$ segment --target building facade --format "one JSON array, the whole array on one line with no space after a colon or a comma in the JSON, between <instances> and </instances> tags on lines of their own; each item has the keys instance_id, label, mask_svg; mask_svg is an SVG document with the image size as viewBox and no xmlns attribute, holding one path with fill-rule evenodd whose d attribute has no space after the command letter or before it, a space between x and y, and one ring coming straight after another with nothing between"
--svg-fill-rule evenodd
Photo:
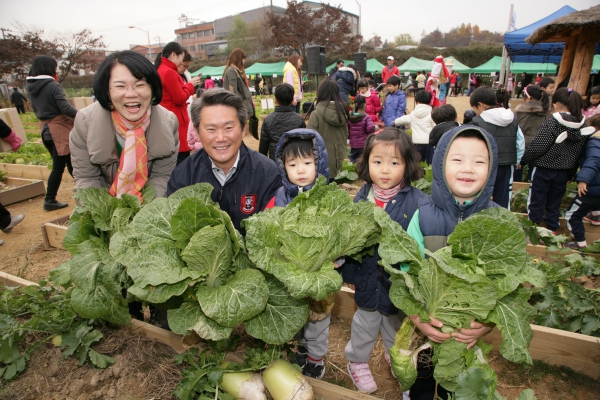
<instances>
[{"instance_id":1,"label":"building facade","mask_svg":"<svg viewBox=\"0 0 600 400\"><path fill-rule=\"evenodd\" d=\"M359 16L355 14L342 10L342 12L346 17L350 23L352 32L352 34L357 35L359 34ZM332 7L328 4L319 2L309 1L302 1L300 4L307 7L316 12L324 7Z\"/></svg>"}]
</instances>

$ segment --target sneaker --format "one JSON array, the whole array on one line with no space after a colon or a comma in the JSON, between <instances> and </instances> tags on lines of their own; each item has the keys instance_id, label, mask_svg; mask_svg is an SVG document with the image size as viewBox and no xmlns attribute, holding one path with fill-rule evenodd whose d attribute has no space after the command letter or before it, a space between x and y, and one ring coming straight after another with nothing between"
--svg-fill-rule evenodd
<instances>
[{"instance_id":1,"label":"sneaker","mask_svg":"<svg viewBox=\"0 0 600 400\"><path fill-rule=\"evenodd\" d=\"M377 390L377 386L371 373L368 363L354 362L349 362L347 368L353 382L359 391L363 393L372 393Z\"/></svg>"},{"instance_id":2,"label":"sneaker","mask_svg":"<svg viewBox=\"0 0 600 400\"><path fill-rule=\"evenodd\" d=\"M575 241L567 241L569 242L565 242L564 245L565 247L570 248L574 250L581 250L587 246L581 246Z\"/></svg>"},{"instance_id":3,"label":"sneaker","mask_svg":"<svg viewBox=\"0 0 600 400\"><path fill-rule=\"evenodd\" d=\"M303 368L303 375L316 379L322 379L325 373L324 363L323 360L315 363L308 359Z\"/></svg>"},{"instance_id":4,"label":"sneaker","mask_svg":"<svg viewBox=\"0 0 600 400\"><path fill-rule=\"evenodd\" d=\"M600 216L595 216L590 213L583 217L583 220L590 222L591 224L596 226L600 225Z\"/></svg>"},{"instance_id":5,"label":"sneaker","mask_svg":"<svg viewBox=\"0 0 600 400\"><path fill-rule=\"evenodd\" d=\"M25 215L23 214L18 214L20 215L12 216L11 217L11 221L9 225L5 228L1 230L5 233L9 233L12 231L13 227L22 222L25 217Z\"/></svg>"},{"instance_id":6,"label":"sneaker","mask_svg":"<svg viewBox=\"0 0 600 400\"><path fill-rule=\"evenodd\" d=\"M301 346L297 346L297 352L290 358L290 362L294 364L299 365L302 369L307 364L308 358L308 354L307 350L305 346L299 345Z\"/></svg>"}]
</instances>

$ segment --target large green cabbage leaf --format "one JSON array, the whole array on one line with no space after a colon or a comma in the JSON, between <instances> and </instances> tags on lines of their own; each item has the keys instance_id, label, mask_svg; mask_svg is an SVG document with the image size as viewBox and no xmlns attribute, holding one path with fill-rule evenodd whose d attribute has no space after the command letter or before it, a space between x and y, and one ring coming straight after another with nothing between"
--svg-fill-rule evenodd
<instances>
[{"instance_id":1,"label":"large green cabbage leaf","mask_svg":"<svg viewBox=\"0 0 600 400\"><path fill-rule=\"evenodd\" d=\"M347 193L335 185L328 185L325 178L319 177L314 187L309 191L300 194L285 208L276 207L254 215L243 221L246 232L246 244L250 259L258 268L271 274L284 284L291 295L297 298L311 297L316 300L321 300L340 289L342 284L342 278L335 268L333 261L343 256L347 255L359 260L376 243L380 230L373 217L374 205L366 202L354 203Z\"/></svg>"},{"instance_id":2,"label":"large green cabbage leaf","mask_svg":"<svg viewBox=\"0 0 600 400\"><path fill-rule=\"evenodd\" d=\"M376 213L377 220L382 229L380 250L381 262L391 276L390 298L395 305L409 315L419 315L422 321L428 321L433 317L454 328L468 328L471 322L494 323L504 337L499 351L508 360L521 363L532 363L528 349L532 336L530 321L535 311L528 303L531 291L522 285L526 282L538 286L545 285L544 274L526 263L526 241L522 230L512 214L503 208L494 208L480 212L459 223L448 239L449 246L432 253L427 252L429 258L421 259L417 244L398 226L393 226L383 213ZM484 374L477 387L479 398L493 398L497 379L485 360L484 353L476 353L476 349L466 349L467 345L451 339L439 344L433 344L434 349L435 379L448 390L458 390L459 376ZM407 273L392 267L401 262L409 266ZM478 370L470 370L474 361ZM398 380L411 378L410 374ZM462 387L466 391L475 389Z\"/></svg>"}]
</instances>

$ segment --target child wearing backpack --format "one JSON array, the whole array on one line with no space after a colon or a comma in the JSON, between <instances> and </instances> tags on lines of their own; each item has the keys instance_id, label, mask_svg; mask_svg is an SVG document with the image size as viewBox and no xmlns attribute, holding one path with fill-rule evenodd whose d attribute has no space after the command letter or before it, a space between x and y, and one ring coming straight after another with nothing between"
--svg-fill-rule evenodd
<instances>
[{"instance_id":1,"label":"child wearing backpack","mask_svg":"<svg viewBox=\"0 0 600 400\"><path fill-rule=\"evenodd\" d=\"M371 118L365 112L367 105L364 97L358 95L355 100L355 112L351 114L348 122L349 142L351 148L350 157L350 162L355 163L363 153L363 150L367 136L371 133L375 132L376 128Z\"/></svg>"},{"instance_id":2,"label":"child wearing backpack","mask_svg":"<svg viewBox=\"0 0 600 400\"><path fill-rule=\"evenodd\" d=\"M345 349L345 353L348 360L348 371L355 385L361 392L372 393L378 389L368 364L372 350L381 332L385 351L385 359L390 364L389 349L393 346L395 336L405 316L391 302L389 295L390 282L389 275L377 264L380 259L376 249L374 255L364 257L361 264L349 258L341 269L345 282L355 289L355 299L358 309L353 317L350 340ZM417 208L419 200L425 197L424 193L410 185L424 175L418 161L419 156L406 133L396 127L385 127L380 133L367 137L363 156L356 165L356 170L360 178L366 181L355 197L354 202L369 201L384 209L392 219L406 229Z\"/></svg>"},{"instance_id":3,"label":"child wearing backpack","mask_svg":"<svg viewBox=\"0 0 600 400\"><path fill-rule=\"evenodd\" d=\"M567 183L575 177L581 153L588 137L583 134L581 130L584 125L585 118L582 114L582 97L575 90L562 88L556 91L553 97L554 108L556 112L540 126L537 134L526 151L521 161L521 166L532 162L534 166L531 176L531 182L528 201L528 214L531 221L539 225L544 220L547 228L554 232L559 228L560 205L566 190Z\"/></svg>"},{"instance_id":4,"label":"child wearing backpack","mask_svg":"<svg viewBox=\"0 0 600 400\"><path fill-rule=\"evenodd\" d=\"M430 91L420 91L415 94L415 100L416 104L415 108L410 114L401 116L394 121L396 126L401 126L409 123L412 131L412 141L421 157L420 161L425 162L430 166L433 155L433 147L429 145L429 134L435 125L431 117L432 109L430 105L432 98Z\"/></svg>"},{"instance_id":5,"label":"child wearing backpack","mask_svg":"<svg viewBox=\"0 0 600 400\"><path fill-rule=\"evenodd\" d=\"M405 114L406 106L406 96L404 92L400 90L401 80L398 76L392 75L394 76L389 77L385 88L388 90L388 94L386 98L382 114L382 120L379 124L380 127L387 126L394 126L394 121Z\"/></svg>"},{"instance_id":6,"label":"child wearing backpack","mask_svg":"<svg viewBox=\"0 0 600 400\"><path fill-rule=\"evenodd\" d=\"M482 128L471 125L461 125L442 136L437 146L432 165L433 178L431 195L422 199L406 231L418 244L424 258L424 249L434 252L447 245L447 238L454 230L459 221L466 219L478 212L491 207L498 207L490 199L493 192L497 169L497 148L495 139ZM446 340L452 339L462 343L474 344L483 336L491 331L492 327L475 321L471 323L471 329L462 329L458 332L449 334L439 331L443 324L432 317L430 322L421 322L418 315L408 316L416 327L432 341L439 343ZM418 376L410 391L410 400L433 400L437 389L437 395L444 400L448 398L448 391L437 384L433 376L434 369L432 363L419 361L417 368ZM419 360L426 359L426 354L419 354ZM425 350L430 356L432 350Z\"/></svg>"},{"instance_id":7,"label":"child wearing backpack","mask_svg":"<svg viewBox=\"0 0 600 400\"><path fill-rule=\"evenodd\" d=\"M277 190L275 196L265 208L271 208L275 206L285 207L300 193L311 189L320 174L329 180L328 157L326 147L322 137L316 131L309 129L294 129L282 135L274 155L281 178L283 186ZM328 350L328 338L331 313L327 313L324 319L316 321L308 320L297 336L300 343L296 353L291 361L299 365L302 369L303 375L321 380L325 372L323 358ZM336 266L343 263L336 260Z\"/></svg>"},{"instance_id":8,"label":"child wearing backpack","mask_svg":"<svg viewBox=\"0 0 600 400\"><path fill-rule=\"evenodd\" d=\"M565 244L570 248L581 249L587 246L585 235L585 229L583 223L583 218L590 212L600 209L600 114L596 114L587 120L588 127L581 130L593 132L590 138L587 142L581 158L581 167L576 179L578 183L578 194L573 200L569 208L565 214L565 219L567 219L567 226L575 240Z\"/></svg>"},{"instance_id":9,"label":"child wearing backpack","mask_svg":"<svg viewBox=\"0 0 600 400\"><path fill-rule=\"evenodd\" d=\"M494 202L508 209L512 190L513 167L517 165L523 154L525 145L523 135L518 126L518 119L511 110L497 105L496 95L492 88L484 86L476 89L470 96L470 104L477 116L472 119L471 124L479 126L494 137L498 145L498 165L493 194Z\"/></svg>"},{"instance_id":10,"label":"child wearing backpack","mask_svg":"<svg viewBox=\"0 0 600 400\"><path fill-rule=\"evenodd\" d=\"M306 127L304 118L293 110L290 106L294 99L295 91L291 84L281 83L275 89L275 110L264 119L261 130L259 145L259 152L275 161L275 152L280 139L284 133L294 129Z\"/></svg>"}]
</instances>

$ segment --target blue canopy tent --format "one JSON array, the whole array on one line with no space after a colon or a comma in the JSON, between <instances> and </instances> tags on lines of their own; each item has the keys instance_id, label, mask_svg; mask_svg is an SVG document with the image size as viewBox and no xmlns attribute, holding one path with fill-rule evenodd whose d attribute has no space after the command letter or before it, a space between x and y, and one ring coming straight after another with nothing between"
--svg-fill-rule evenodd
<instances>
[{"instance_id":1,"label":"blue canopy tent","mask_svg":"<svg viewBox=\"0 0 600 400\"><path fill-rule=\"evenodd\" d=\"M559 18L576 11L578 11L569 6L565 6L552 14L532 24L522 28L505 34L504 39L504 45L512 62L543 63L554 63L559 64L561 60L564 47L564 42L541 43L534 45L525 42L525 38L529 36L537 29Z\"/></svg>"}]
</instances>

